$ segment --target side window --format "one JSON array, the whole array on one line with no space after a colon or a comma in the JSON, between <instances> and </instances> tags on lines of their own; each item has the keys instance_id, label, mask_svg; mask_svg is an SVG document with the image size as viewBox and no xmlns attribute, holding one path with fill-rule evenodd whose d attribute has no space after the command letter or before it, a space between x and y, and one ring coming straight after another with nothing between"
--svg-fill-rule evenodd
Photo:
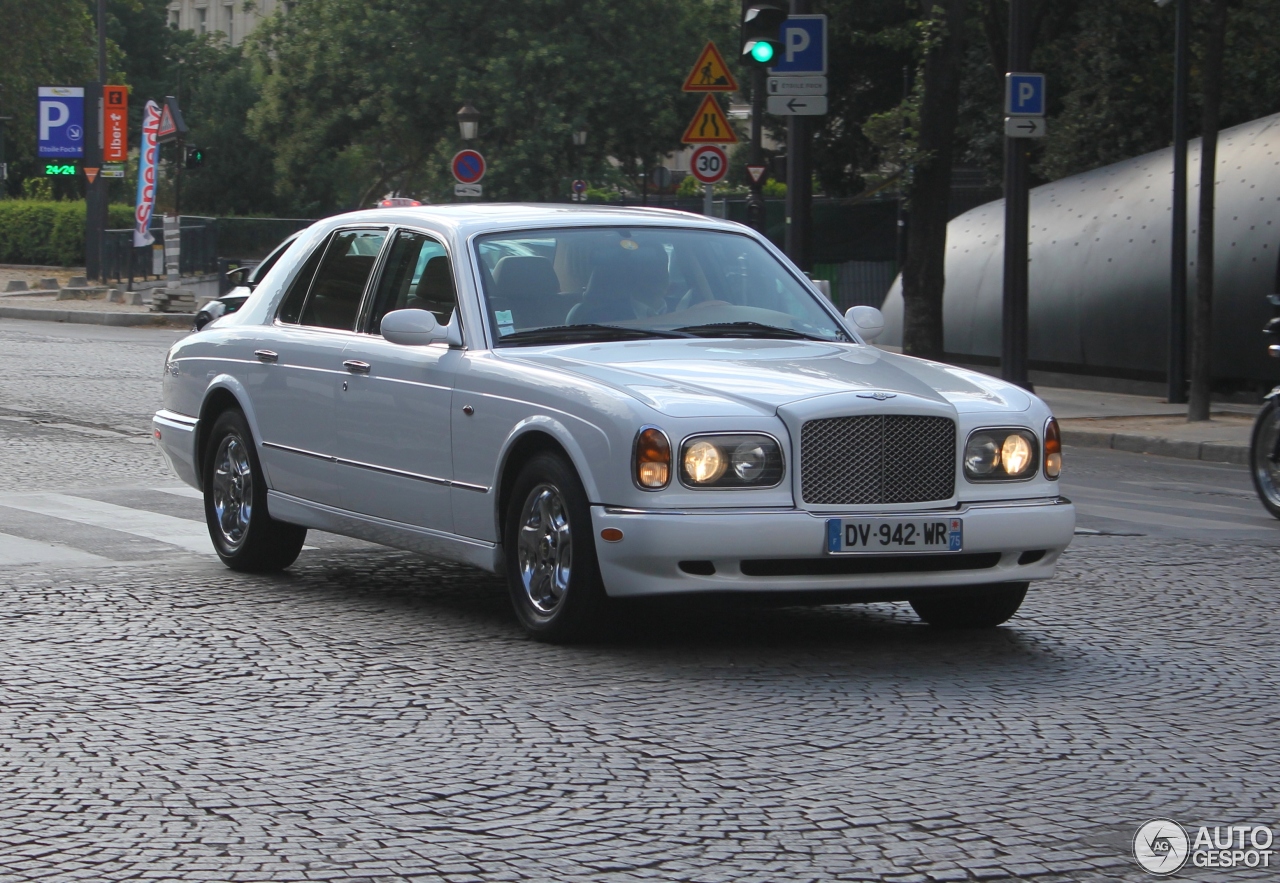
<instances>
[{"instance_id":1,"label":"side window","mask_svg":"<svg viewBox=\"0 0 1280 883\"><path fill-rule=\"evenodd\" d=\"M332 236L313 281L299 320L298 324L337 329L353 329L363 293L386 234L380 230L343 230Z\"/></svg>"},{"instance_id":2,"label":"side window","mask_svg":"<svg viewBox=\"0 0 1280 883\"><path fill-rule=\"evenodd\" d=\"M449 324L456 306L456 292L449 258L443 246L435 240L422 234L400 230L393 242L376 292L370 326L371 333L379 333L381 318L391 311L406 309L421 309L431 311L440 324Z\"/></svg>"},{"instance_id":3,"label":"side window","mask_svg":"<svg viewBox=\"0 0 1280 883\"><path fill-rule=\"evenodd\" d=\"M279 309L277 317L280 322L291 324L297 323L317 268L325 252L325 246L323 243L314 249L305 261L295 277L288 292Z\"/></svg>"}]
</instances>

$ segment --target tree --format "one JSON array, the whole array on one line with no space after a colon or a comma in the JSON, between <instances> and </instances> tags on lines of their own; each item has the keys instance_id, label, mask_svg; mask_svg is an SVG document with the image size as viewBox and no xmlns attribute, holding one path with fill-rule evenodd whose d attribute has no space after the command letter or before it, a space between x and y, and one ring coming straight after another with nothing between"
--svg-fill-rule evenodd
<instances>
[{"instance_id":1,"label":"tree","mask_svg":"<svg viewBox=\"0 0 1280 883\"><path fill-rule=\"evenodd\" d=\"M907 187L912 219L902 280L904 311L903 348L906 353L939 359L944 351L942 302L945 285L945 250L951 186L952 161L958 116L960 72L968 0L944 0L943 4L933 6L928 17L921 22L923 61L919 85L918 156Z\"/></svg>"},{"instance_id":2,"label":"tree","mask_svg":"<svg viewBox=\"0 0 1280 883\"><path fill-rule=\"evenodd\" d=\"M37 87L59 85L79 86L92 78L96 71L96 29L82 0L43 0L39 4L25 0L0 0L0 18L8 38L0 55L0 115L13 117L5 126L6 156L11 168L6 190L13 195L21 194L23 181L35 173L37 129ZM68 187L67 183L59 182L59 188ZM80 189L78 180L70 185Z\"/></svg>"},{"instance_id":3,"label":"tree","mask_svg":"<svg viewBox=\"0 0 1280 883\"><path fill-rule=\"evenodd\" d=\"M251 114L251 133L273 149L278 193L303 211L318 212L364 204L387 187L438 198L453 192L448 160L461 146L454 113L468 99L484 114L478 146L490 162L484 185L487 199L555 199L579 173L581 162L600 170L611 156L642 170L675 146L695 103L678 88L707 36L726 37L734 16L724 0L640 0L623 6L606 0L513 0L499 4L463 4L416 0L300 0L286 13L266 23L252 55L263 81L263 96ZM590 134L585 157L575 155L571 135L584 124ZM653 38L659 22L663 39Z\"/></svg>"}]
</instances>

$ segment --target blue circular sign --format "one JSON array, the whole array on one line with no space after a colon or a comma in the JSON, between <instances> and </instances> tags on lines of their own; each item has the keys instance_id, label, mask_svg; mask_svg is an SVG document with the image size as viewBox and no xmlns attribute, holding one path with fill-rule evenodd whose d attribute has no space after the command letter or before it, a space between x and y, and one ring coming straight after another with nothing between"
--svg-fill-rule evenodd
<instances>
[{"instance_id":1,"label":"blue circular sign","mask_svg":"<svg viewBox=\"0 0 1280 883\"><path fill-rule=\"evenodd\" d=\"M476 184L485 176L486 164L484 157L477 151L470 149L464 149L455 155L451 164L452 172L457 181L464 184Z\"/></svg>"},{"instance_id":2,"label":"blue circular sign","mask_svg":"<svg viewBox=\"0 0 1280 883\"><path fill-rule=\"evenodd\" d=\"M586 181L581 179L573 181L572 188L573 192L577 194L581 194L585 192L588 186Z\"/></svg>"}]
</instances>

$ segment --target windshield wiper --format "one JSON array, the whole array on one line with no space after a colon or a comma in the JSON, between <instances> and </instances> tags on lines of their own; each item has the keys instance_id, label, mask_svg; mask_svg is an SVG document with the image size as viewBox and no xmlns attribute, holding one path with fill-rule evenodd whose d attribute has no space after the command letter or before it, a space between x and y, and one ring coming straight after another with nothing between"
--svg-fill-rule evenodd
<instances>
[{"instance_id":1,"label":"windshield wiper","mask_svg":"<svg viewBox=\"0 0 1280 883\"><path fill-rule=\"evenodd\" d=\"M803 339L824 342L833 342L829 339L790 329L752 321L713 323L698 325L684 326L676 330L702 337L781 338L786 339Z\"/></svg>"},{"instance_id":2,"label":"windshield wiper","mask_svg":"<svg viewBox=\"0 0 1280 883\"><path fill-rule=\"evenodd\" d=\"M524 330L499 337L499 344L518 343L531 344L560 341L671 338L686 338L696 336L680 331L650 329L592 323L554 326Z\"/></svg>"}]
</instances>

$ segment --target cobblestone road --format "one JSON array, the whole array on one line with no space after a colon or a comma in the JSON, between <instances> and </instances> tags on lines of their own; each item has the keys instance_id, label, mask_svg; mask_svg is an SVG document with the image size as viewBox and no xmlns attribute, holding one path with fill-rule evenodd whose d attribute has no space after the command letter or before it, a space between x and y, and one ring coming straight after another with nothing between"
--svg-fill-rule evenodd
<instances>
[{"instance_id":1,"label":"cobblestone road","mask_svg":"<svg viewBox=\"0 0 1280 883\"><path fill-rule=\"evenodd\" d=\"M985 634L940 633L918 624L905 605L766 610L668 604L634 608L617 633L590 646L541 646L520 636L498 582L485 574L318 533L287 576L263 579L230 573L199 542L199 501L176 486L128 433L94 436L60 422L130 427L141 419L105 387L102 421L56 393L12 411L41 411L51 423L0 420L0 446L18 455L0 473L0 537L14 537L0 583L0 880L369 880L532 881L1143 880L1128 851L1135 827L1157 815L1187 824L1277 823L1274 613L1280 552L1254 534L1078 536L1054 580L1036 587L1010 626ZM1091 454L1090 477L1134 476L1132 454ZM1273 872L1184 870L1181 879L1274 879ZM1211 490L1228 471L1184 477ZM81 342L93 352L114 342Z\"/></svg>"}]
</instances>

